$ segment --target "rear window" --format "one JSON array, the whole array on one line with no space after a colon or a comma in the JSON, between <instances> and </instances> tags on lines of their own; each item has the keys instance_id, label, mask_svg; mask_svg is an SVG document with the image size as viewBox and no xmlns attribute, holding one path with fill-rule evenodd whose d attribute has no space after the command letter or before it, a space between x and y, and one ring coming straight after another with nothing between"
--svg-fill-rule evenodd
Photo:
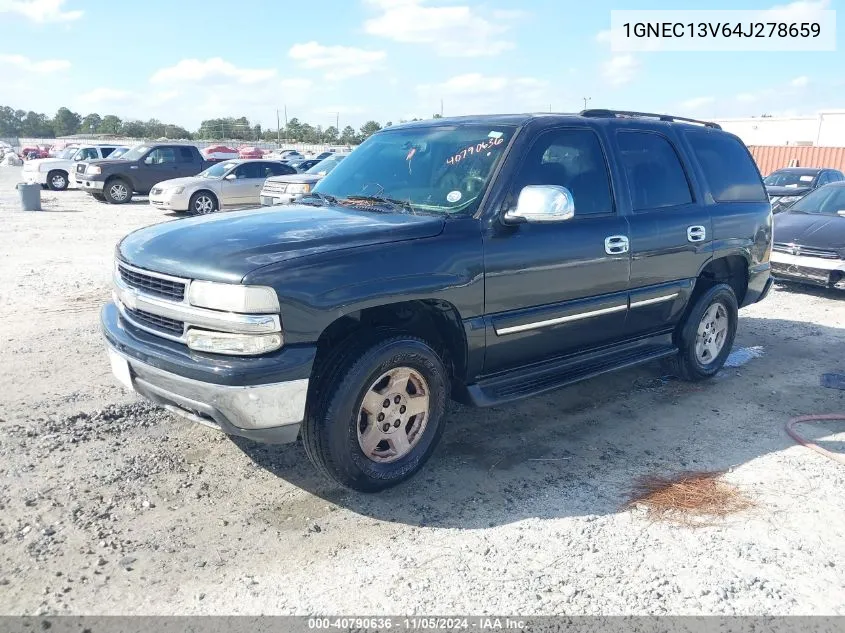
<instances>
[{"instance_id":1,"label":"rear window","mask_svg":"<svg viewBox=\"0 0 845 633\"><path fill-rule=\"evenodd\" d=\"M687 137L701 166L714 199L718 202L748 202L769 201L765 190L758 170L747 148L737 139L726 134L689 131Z\"/></svg>"}]
</instances>

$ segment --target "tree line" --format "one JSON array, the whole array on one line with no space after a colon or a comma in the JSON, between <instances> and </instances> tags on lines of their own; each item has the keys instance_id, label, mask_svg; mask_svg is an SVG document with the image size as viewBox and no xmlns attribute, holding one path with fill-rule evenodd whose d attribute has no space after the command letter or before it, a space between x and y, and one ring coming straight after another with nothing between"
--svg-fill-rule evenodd
<instances>
[{"instance_id":1,"label":"tree line","mask_svg":"<svg viewBox=\"0 0 845 633\"><path fill-rule=\"evenodd\" d=\"M8 106L0 106L0 137L52 138L77 134L99 134L152 139L160 138L198 140L231 139L247 141L275 141L278 137L287 142L339 144L355 145L382 128L381 124L373 120L366 122L356 131L351 125L339 130L334 126L325 127L311 125L292 117L280 130L264 128L259 124L253 124L245 117L230 117L204 120L197 131L191 132L180 126L153 119L146 121L131 119L124 120L114 115L103 115L92 113L83 116L65 107L60 107L53 117L32 111L16 110ZM384 127L390 126L393 122L387 122ZM432 118L441 118L438 113Z\"/></svg>"}]
</instances>

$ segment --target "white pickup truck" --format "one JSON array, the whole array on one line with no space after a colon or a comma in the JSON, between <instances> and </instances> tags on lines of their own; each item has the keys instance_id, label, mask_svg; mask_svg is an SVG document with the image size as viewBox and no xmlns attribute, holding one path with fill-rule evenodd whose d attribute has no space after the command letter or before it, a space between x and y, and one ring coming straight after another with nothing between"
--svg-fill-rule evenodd
<instances>
[{"instance_id":1,"label":"white pickup truck","mask_svg":"<svg viewBox=\"0 0 845 633\"><path fill-rule=\"evenodd\" d=\"M119 146L114 144L98 144L96 145L84 145L67 148L54 158L34 159L24 163L22 175L24 181L30 183L38 183L46 186L55 191L61 191L68 188L72 181L75 164L81 161L95 160L109 157Z\"/></svg>"}]
</instances>

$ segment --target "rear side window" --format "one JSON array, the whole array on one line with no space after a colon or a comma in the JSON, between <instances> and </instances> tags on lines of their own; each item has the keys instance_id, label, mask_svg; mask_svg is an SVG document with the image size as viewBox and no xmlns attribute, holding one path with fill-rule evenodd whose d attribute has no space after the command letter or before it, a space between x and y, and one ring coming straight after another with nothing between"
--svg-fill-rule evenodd
<instances>
[{"instance_id":1,"label":"rear side window","mask_svg":"<svg viewBox=\"0 0 845 633\"><path fill-rule=\"evenodd\" d=\"M185 147L179 147L179 153L181 162L193 162L194 158L194 154L191 150L191 148Z\"/></svg>"},{"instance_id":2,"label":"rear side window","mask_svg":"<svg viewBox=\"0 0 845 633\"><path fill-rule=\"evenodd\" d=\"M749 152L739 140L727 134L692 131L687 133L687 137L700 164L714 199L718 202L755 202L768 200L759 172Z\"/></svg>"},{"instance_id":3,"label":"rear side window","mask_svg":"<svg viewBox=\"0 0 845 633\"><path fill-rule=\"evenodd\" d=\"M288 175L297 173L295 169L291 166L278 163L267 163L263 164L264 168L265 177L275 176Z\"/></svg>"},{"instance_id":4,"label":"rear side window","mask_svg":"<svg viewBox=\"0 0 845 633\"><path fill-rule=\"evenodd\" d=\"M101 147L101 150L103 158L107 157L113 152L115 148L113 147Z\"/></svg>"},{"instance_id":5,"label":"rear side window","mask_svg":"<svg viewBox=\"0 0 845 633\"><path fill-rule=\"evenodd\" d=\"M692 196L687 178L676 151L668 140L659 134L648 132L621 131L617 134L621 161L626 173L634 211L664 208L692 203Z\"/></svg>"}]
</instances>

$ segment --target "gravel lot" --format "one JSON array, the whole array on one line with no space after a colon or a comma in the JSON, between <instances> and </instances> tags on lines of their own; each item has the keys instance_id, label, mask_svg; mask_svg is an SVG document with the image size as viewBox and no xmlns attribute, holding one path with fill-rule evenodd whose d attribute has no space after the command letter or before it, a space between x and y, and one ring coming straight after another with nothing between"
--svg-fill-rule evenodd
<instances>
[{"instance_id":1,"label":"gravel lot","mask_svg":"<svg viewBox=\"0 0 845 633\"><path fill-rule=\"evenodd\" d=\"M44 213L20 213L14 188L20 169L0 167L0 477L0 612L8 614L338 614L845 614L845 467L793 443L783 429L793 415L845 411L845 392L819 387L821 372L845 372L845 294L793 287L776 289L765 302L742 311L737 345L763 354L698 386L666 379L659 364L619 373L513 406L477 411L453 405L443 443L422 473L406 485L373 497L343 491L316 476L299 445L268 447L228 438L137 401L113 381L98 330L98 309L107 298L114 244L136 227L173 219L141 200L121 208L97 203L79 191L43 192ZM731 470L726 477L754 501L754 509L705 527L689 528L650 521L642 511L621 509L635 478L647 474L668 475L687 470ZM805 431L842 450L845 422Z\"/></svg>"}]
</instances>

